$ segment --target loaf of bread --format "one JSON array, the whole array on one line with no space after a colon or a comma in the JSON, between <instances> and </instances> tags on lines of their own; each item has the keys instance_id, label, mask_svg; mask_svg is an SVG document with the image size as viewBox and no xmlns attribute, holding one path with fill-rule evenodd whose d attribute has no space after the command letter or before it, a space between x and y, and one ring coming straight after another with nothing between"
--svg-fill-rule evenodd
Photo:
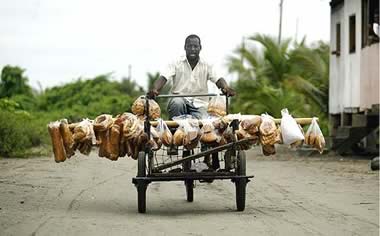
<instances>
[{"instance_id":1,"label":"loaf of bread","mask_svg":"<svg viewBox=\"0 0 380 236\"><path fill-rule=\"evenodd\" d=\"M49 123L48 128L49 133L51 138L53 151L55 160L56 163L62 162L66 160L66 155L64 146L62 138L60 131L60 122L56 121L57 122L53 122Z\"/></svg>"},{"instance_id":2,"label":"loaf of bread","mask_svg":"<svg viewBox=\"0 0 380 236\"><path fill-rule=\"evenodd\" d=\"M185 136L185 132L184 132L183 128L178 128L175 132L173 136L173 144L176 146L183 146Z\"/></svg>"},{"instance_id":3,"label":"loaf of bread","mask_svg":"<svg viewBox=\"0 0 380 236\"><path fill-rule=\"evenodd\" d=\"M161 140L164 145L168 147L172 145L173 141L173 136L170 130L168 129L164 130L161 136Z\"/></svg>"},{"instance_id":4,"label":"loaf of bread","mask_svg":"<svg viewBox=\"0 0 380 236\"><path fill-rule=\"evenodd\" d=\"M60 131L62 138L66 154L66 157L69 158L75 154L74 150L73 149L74 141L72 132L70 131L67 119L63 119L60 123Z\"/></svg>"},{"instance_id":5,"label":"loaf of bread","mask_svg":"<svg viewBox=\"0 0 380 236\"><path fill-rule=\"evenodd\" d=\"M263 155L267 156L272 155L274 155L276 153L275 146L276 145L262 145L262 149Z\"/></svg>"},{"instance_id":6,"label":"loaf of bread","mask_svg":"<svg viewBox=\"0 0 380 236\"><path fill-rule=\"evenodd\" d=\"M116 124L113 124L110 129L110 133L108 145L109 145L108 151L109 149L109 159L114 161L118 159L119 155L119 151L120 135L120 126Z\"/></svg>"},{"instance_id":7,"label":"loaf of bread","mask_svg":"<svg viewBox=\"0 0 380 236\"><path fill-rule=\"evenodd\" d=\"M258 133L259 132L259 128L261 124L261 117L256 115L252 115L254 116L250 116L244 119L240 122L241 127L250 134L253 135Z\"/></svg>"},{"instance_id":8,"label":"loaf of bread","mask_svg":"<svg viewBox=\"0 0 380 236\"><path fill-rule=\"evenodd\" d=\"M90 139L89 141L88 139L84 141L79 143L78 148L78 149L81 153L85 155L89 155L91 151L92 147L92 144Z\"/></svg>"},{"instance_id":9,"label":"loaf of bread","mask_svg":"<svg viewBox=\"0 0 380 236\"><path fill-rule=\"evenodd\" d=\"M215 116L219 117L227 115L226 114L226 104L224 98L225 97L218 96L216 97L211 98L210 102L209 102L207 111L211 116Z\"/></svg>"},{"instance_id":10,"label":"loaf of bread","mask_svg":"<svg viewBox=\"0 0 380 236\"><path fill-rule=\"evenodd\" d=\"M95 132L98 131L104 131L108 129L112 126L113 122L112 115L107 114L103 114L101 115L96 117L94 121L93 127Z\"/></svg>"},{"instance_id":11,"label":"loaf of bread","mask_svg":"<svg viewBox=\"0 0 380 236\"><path fill-rule=\"evenodd\" d=\"M110 129L103 131L97 131L96 134L97 139L99 144L99 148L98 155L100 157L109 157L109 153L108 148L109 147L108 140Z\"/></svg>"},{"instance_id":12,"label":"loaf of bread","mask_svg":"<svg viewBox=\"0 0 380 236\"><path fill-rule=\"evenodd\" d=\"M214 126L211 124L213 123L204 123L201 129L201 134L200 141L205 144L215 144L217 141L218 137L216 133L215 134Z\"/></svg>"}]
</instances>

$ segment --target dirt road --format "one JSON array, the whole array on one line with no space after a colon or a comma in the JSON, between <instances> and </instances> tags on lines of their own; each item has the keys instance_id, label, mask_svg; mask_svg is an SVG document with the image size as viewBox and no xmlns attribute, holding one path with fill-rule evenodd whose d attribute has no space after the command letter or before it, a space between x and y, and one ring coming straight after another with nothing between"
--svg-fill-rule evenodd
<instances>
[{"instance_id":1,"label":"dirt road","mask_svg":"<svg viewBox=\"0 0 380 236\"><path fill-rule=\"evenodd\" d=\"M136 162L126 158L113 162L96 157L95 153L88 157L78 155L62 164L57 164L50 158L10 159L0 159L0 235L237 235L379 235L379 173L370 171L366 160L340 160L335 157L321 157L305 158L279 154L274 158L265 158L252 151L247 156L247 174L254 174L255 178L248 184L246 208L244 212L235 212L235 186L229 181L216 181L210 184L204 183L196 185L193 204L185 201L185 186L179 182L163 182L150 184L147 191L147 214L137 214L136 190L130 179L136 174Z\"/></svg>"}]
</instances>

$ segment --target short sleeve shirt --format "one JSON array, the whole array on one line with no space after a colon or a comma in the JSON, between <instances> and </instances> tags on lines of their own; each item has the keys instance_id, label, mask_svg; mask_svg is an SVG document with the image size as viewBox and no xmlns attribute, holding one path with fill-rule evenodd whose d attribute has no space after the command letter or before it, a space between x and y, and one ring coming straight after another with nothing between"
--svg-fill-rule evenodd
<instances>
[{"instance_id":1,"label":"short sleeve shirt","mask_svg":"<svg viewBox=\"0 0 380 236\"><path fill-rule=\"evenodd\" d=\"M197 93L201 94L208 93L207 81L212 81L210 82L216 83L219 78L215 71L213 66L207 63L200 57L199 61L192 71L192 69L186 57L187 56L183 56L176 61L170 64L161 72L161 76L165 77L168 81L172 83L171 94L193 94ZM195 99L187 98L187 99L193 102L194 106L197 107L207 106L208 97L203 97L201 98L193 98Z\"/></svg>"}]
</instances>

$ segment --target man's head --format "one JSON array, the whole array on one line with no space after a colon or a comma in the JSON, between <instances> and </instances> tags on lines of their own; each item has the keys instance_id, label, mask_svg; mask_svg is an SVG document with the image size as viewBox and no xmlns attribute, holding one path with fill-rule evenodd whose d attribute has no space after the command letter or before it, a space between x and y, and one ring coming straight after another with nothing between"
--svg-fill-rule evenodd
<instances>
[{"instance_id":1,"label":"man's head","mask_svg":"<svg viewBox=\"0 0 380 236\"><path fill-rule=\"evenodd\" d=\"M187 36L185 40L185 44L184 48L186 52L186 56L189 61L194 61L199 59L199 55L201 48L201 42L200 37L194 34L190 34L192 35Z\"/></svg>"}]
</instances>

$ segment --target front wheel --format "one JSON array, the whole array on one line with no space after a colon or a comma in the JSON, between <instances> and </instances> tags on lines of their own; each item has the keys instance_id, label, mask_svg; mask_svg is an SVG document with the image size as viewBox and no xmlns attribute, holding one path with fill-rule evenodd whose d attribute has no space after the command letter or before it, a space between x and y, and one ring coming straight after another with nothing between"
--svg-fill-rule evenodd
<instances>
[{"instance_id":1,"label":"front wheel","mask_svg":"<svg viewBox=\"0 0 380 236\"><path fill-rule=\"evenodd\" d=\"M138 212L141 213L145 213L146 211L146 194L147 184L142 182L138 183L136 187L137 187L138 199Z\"/></svg>"},{"instance_id":2,"label":"front wheel","mask_svg":"<svg viewBox=\"0 0 380 236\"><path fill-rule=\"evenodd\" d=\"M246 189L247 179L245 178L238 178L240 179L236 179L235 183L236 191L236 200L237 210L240 211L244 211L245 207L246 193ZM238 153L237 165L236 174L239 176L245 176L246 174L246 156L244 151L240 150Z\"/></svg>"},{"instance_id":3,"label":"front wheel","mask_svg":"<svg viewBox=\"0 0 380 236\"><path fill-rule=\"evenodd\" d=\"M185 180L186 191L187 201L189 202L193 202L194 194L194 180Z\"/></svg>"},{"instance_id":4,"label":"front wheel","mask_svg":"<svg viewBox=\"0 0 380 236\"><path fill-rule=\"evenodd\" d=\"M137 173L137 177L146 177L146 156L145 152L141 151L140 151L138 155L138 164L137 169L138 167Z\"/></svg>"}]
</instances>

